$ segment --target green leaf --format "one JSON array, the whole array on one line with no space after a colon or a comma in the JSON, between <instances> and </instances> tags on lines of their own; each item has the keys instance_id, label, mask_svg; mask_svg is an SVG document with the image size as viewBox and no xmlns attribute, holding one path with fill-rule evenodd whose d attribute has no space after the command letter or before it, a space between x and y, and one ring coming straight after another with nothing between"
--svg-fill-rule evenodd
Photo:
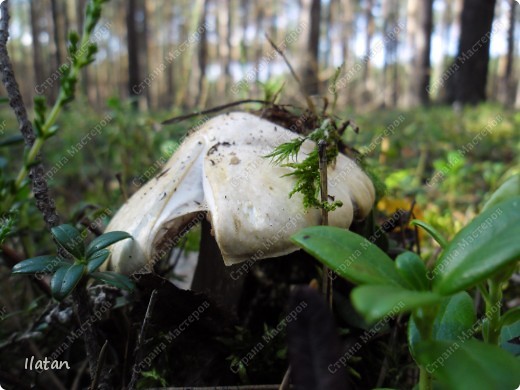
<instances>
[{"instance_id":1,"label":"green leaf","mask_svg":"<svg viewBox=\"0 0 520 390\"><path fill-rule=\"evenodd\" d=\"M59 129L59 126L56 125L52 125L43 136L44 139L47 139L55 135Z\"/></svg>"},{"instance_id":2,"label":"green leaf","mask_svg":"<svg viewBox=\"0 0 520 390\"><path fill-rule=\"evenodd\" d=\"M162 387L166 387L167 385L167 381L163 378L161 376L157 371L155 368L150 371L142 371L141 374L143 378L148 378L158 382Z\"/></svg>"},{"instance_id":3,"label":"green leaf","mask_svg":"<svg viewBox=\"0 0 520 390\"><path fill-rule=\"evenodd\" d=\"M89 256L87 267L87 272L90 274L98 269L106 260L110 254L110 251L106 249L103 249L96 252L90 257Z\"/></svg>"},{"instance_id":4,"label":"green leaf","mask_svg":"<svg viewBox=\"0 0 520 390\"><path fill-rule=\"evenodd\" d=\"M56 256L48 255L27 259L13 266L12 271L13 274L25 274L46 273L50 273L54 272L58 268L69 264L64 261L58 259Z\"/></svg>"},{"instance_id":5,"label":"green leaf","mask_svg":"<svg viewBox=\"0 0 520 390\"><path fill-rule=\"evenodd\" d=\"M472 299L468 293L464 292L457 293L459 294L444 298L439 306L433 325L432 334L431 338L434 340L447 341L466 340L473 337L474 332L473 327L478 325ZM408 341L411 353L415 357L415 348L418 343L423 341L416 323L415 312L410 319L408 326Z\"/></svg>"},{"instance_id":6,"label":"green leaf","mask_svg":"<svg viewBox=\"0 0 520 390\"><path fill-rule=\"evenodd\" d=\"M500 327L508 326L516 322L520 321L520 306L517 306L507 311L501 318L501 323Z\"/></svg>"},{"instance_id":7,"label":"green leaf","mask_svg":"<svg viewBox=\"0 0 520 390\"><path fill-rule=\"evenodd\" d=\"M483 211L500 203L516 196L520 196L520 173L512 176L503 183L493 194L483 207L482 210Z\"/></svg>"},{"instance_id":8,"label":"green leaf","mask_svg":"<svg viewBox=\"0 0 520 390\"><path fill-rule=\"evenodd\" d=\"M429 284L426 275L426 268L421 258L417 254L407 251L400 254L395 261L395 266L402 279L407 283L408 287L413 290L424 291L429 290Z\"/></svg>"},{"instance_id":9,"label":"green leaf","mask_svg":"<svg viewBox=\"0 0 520 390\"><path fill-rule=\"evenodd\" d=\"M95 272L90 275L97 280L102 281L109 284L119 288L131 291L135 287L133 282L127 277L123 275L113 272L105 271L107 272Z\"/></svg>"},{"instance_id":10,"label":"green leaf","mask_svg":"<svg viewBox=\"0 0 520 390\"><path fill-rule=\"evenodd\" d=\"M18 217L16 213L9 212L4 214L0 220L0 246L4 241L11 233L14 230ZM0 188L3 184L0 177ZM3 196L0 192L0 198Z\"/></svg>"},{"instance_id":11,"label":"green leaf","mask_svg":"<svg viewBox=\"0 0 520 390\"><path fill-rule=\"evenodd\" d=\"M494 345L488 344L475 340L468 340L464 342L458 341L424 341L418 344L416 350L417 359L423 367L448 389L516 389L520 383L520 362L507 352Z\"/></svg>"},{"instance_id":12,"label":"green leaf","mask_svg":"<svg viewBox=\"0 0 520 390\"><path fill-rule=\"evenodd\" d=\"M2 140L0 140L0 147L7 146L9 146L17 144L21 144L24 140L23 136L20 134L15 134L17 135L9 136Z\"/></svg>"},{"instance_id":13,"label":"green leaf","mask_svg":"<svg viewBox=\"0 0 520 390\"><path fill-rule=\"evenodd\" d=\"M434 280L434 290L444 295L448 295L471 287L520 259L520 197L516 197L491 207L477 217L457 234L442 254L432 272Z\"/></svg>"},{"instance_id":14,"label":"green leaf","mask_svg":"<svg viewBox=\"0 0 520 390\"><path fill-rule=\"evenodd\" d=\"M440 246L440 247L444 249L448 244L447 240L442 236L439 231L429 224L425 222L420 220L415 219L410 222L411 225L415 225L420 227L426 231Z\"/></svg>"},{"instance_id":15,"label":"green leaf","mask_svg":"<svg viewBox=\"0 0 520 390\"><path fill-rule=\"evenodd\" d=\"M124 239L129 238L134 239L131 235L125 232L121 231L113 231L104 234L96 238L89 244L87 248L86 253L87 258L91 257L94 253Z\"/></svg>"},{"instance_id":16,"label":"green leaf","mask_svg":"<svg viewBox=\"0 0 520 390\"><path fill-rule=\"evenodd\" d=\"M500 347L510 353L518 359L520 356L520 345L517 341L520 337L520 320L509 325L506 325L501 328L499 343Z\"/></svg>"},{"instance_id":17,"label":"green leaf","mask_svg":"<svg viewBox=\"0 0 520 390\"><path fill-rule=\"evenodd\" d=\"M73 256L78 259L84 258L85 254L83 239L79 231L73 226L69 224L63 224L58 226L51 229L51 232L55 238L58 243L69 253Z\"/></svg>"},{"instance_id":18,"label":"green leaf","mask_svg":"<svg viewBox=\"0 0 520 390\"><path fill-rule=\"evenodd\" d=\"M303 229L291 237L292 241L326 265L332 270L344 278L358 284L381 284L404 285L394 266L394 263L383 251L363 237L347 230L329 226L316 226Z\"/></svg>"},{"instance_id":19,"label":"green leaf","mask_svg":"<svg viewBox=\"0 0 520 390\"><path fill-rule=\"evenodd\" d=\"M75 287L81 279L85 271L86 267L84 264L73 264L71 265L62 267L57 270L53 277L51 281L51 290L52 294L56 299L61 300L65 298Z\"/></svg>"},{"instance_id":20,"label":"green leaf","mask_svg":"<svg viewBox=\"0 0 520 390\"><path fill-rule=\"evenodd\" d=\"M427 291L417 291L409 290L399 286L383 285L365 285L357 287L352 291L351 298L354 306L365 318L369 322L373 322L382 318L388 315L393 315L411 310L419 307L431 305L440 301L442 297L435 293Z\"/></svg>"}]
</instances>

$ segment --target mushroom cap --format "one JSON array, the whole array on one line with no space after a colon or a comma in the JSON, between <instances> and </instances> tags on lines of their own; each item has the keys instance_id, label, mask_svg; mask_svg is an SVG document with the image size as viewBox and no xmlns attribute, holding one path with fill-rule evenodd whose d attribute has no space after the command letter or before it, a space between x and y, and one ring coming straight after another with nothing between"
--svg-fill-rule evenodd
<instances>
[{"instance_id":1,"label":"mushroom cap","mask_svg":"<svg viewBox=\"0 0 520 390\"><path fill-rule=\"evenodd\" d=\"M197 131L187 137L158 175L143 186L123 205L110 222L106 231L123 230L133 235L134 239L117 242L112 248L109 266L116 271L128 274L148 270L177 244L187 230L207 216L212 226L212 230L226 265L252 260L282 256L298 249L290 240L290 236L304 227L321 224L321 212L316 209L304 210L302 196L298 193L288 197L295 184L295 177L285 175L292 172L292 168L275 165L266 156L281 144L298 137L298 135L273 123L248 113L235 112L218 116L208 121ZM368 214L374 202L375 194L372 182L353 160L341 154L328 168L328 193L334 199L343 202L342 206L329 213L329 225L349 228L355 215L363 218ZM296 159L301 161L314 149L315 143L305 140Z\"/></svg>"}]
</instances>

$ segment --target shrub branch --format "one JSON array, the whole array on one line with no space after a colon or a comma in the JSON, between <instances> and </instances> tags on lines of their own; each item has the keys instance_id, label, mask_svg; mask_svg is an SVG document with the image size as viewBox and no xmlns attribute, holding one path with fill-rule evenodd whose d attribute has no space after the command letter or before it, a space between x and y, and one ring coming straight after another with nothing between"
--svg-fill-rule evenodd
<instances>
[{"instance_id":1,"label":"shrub branch","mask_svg":"<svg viewBox=\"0 0 520 390\"><path fill-rule=\"evenodd\" d=\"M48 186L44 175L44 171L39 150L43 146L37 143L43 143L44 138L36 136L31 122L28 118L27 111L16 80L7 48L7 43L9 36L8 27L9 23L8 0L4 0L0 5L0 71L2 75L2 80L8 95L9 103L15 114L23 137L31 158L35 158L29 164L28 171L37 207L42 214L48 229L58 226L60 222L53 199L50 195ZM80 324L87 324L84 335L87 357L89 362L91 379L95 377L98 356L100 348L97 339L96 329L89 325L92 314L92 310L88 296L85 288L77 288L73 294L74 306ZM59 110L53 108L50 118L54 121ZM101 383L100 388L107 386Z\"/></svg>"},{"instance_id":2,"label":"shrub branch","mask_svg":"<svg viewBox=\"0 0 520 390\"><path fill-rule=\"evenodd\" d=\"M9 36L8 27L9 21L8 4L7 0L0 5L1 20L0 21L0 70L2 74L2 81L6 89L9 99L9 103L15 114L18 122L20 131L24 138L25 144L28 149L32 149L35 143L36 136L31 122L28 118L27 112L14 73L7 49L7 41ZM59 224L59 217L56 211L55 205L49 193L49 189L44 176L44 171L39 152L34 157L34 162L29 169L29 177L31 181L37 208L41 211L45 222L49 229Z\"/></svg>"}]
</instances>

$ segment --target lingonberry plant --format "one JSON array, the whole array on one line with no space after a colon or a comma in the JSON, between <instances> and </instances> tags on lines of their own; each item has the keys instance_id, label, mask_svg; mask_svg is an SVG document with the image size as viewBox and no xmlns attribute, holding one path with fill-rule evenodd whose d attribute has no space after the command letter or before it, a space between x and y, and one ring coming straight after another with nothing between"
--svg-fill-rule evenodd
<instances>
[{"instance_id":1,"label":"lingonberry plant","mask_svg":"<svg viewBox=\"0 0 520 390\"><path fill-rule=\"evenodd\" d=\"M56 255L45 255L27 259L15 265L12 270L13 274L53 274L51 282L51 292L56 299L61 300L71 293L83 278L91 277L97 280L128 290L133 289L133 284L126 276L116 273L107 271L103 272L97 272L99 268L107 259L110 253L107 247L123 239L132 238L128 233L119 231L108 232L92 240L89 245L85 247L84 236L73 226L69 224L63 224L51 229L52 234L56 242L74 259L73 263Z\"/></svg>"},{"instance_id":2,"label":"lingonberry plant","mask_svg":"<svg viewBox=\"0 0 520 390\"><path fill-rule=\"evenodd\" d=\"M512 177L500 187L483 208L482 212L448 242L439 232L424 222L413 222L426 230L440 245L442 252L431 267L427 267L425 261L415 253L406 251L393 260L370 240L349 231L333 227L321 226L306 228L293 236L293 241L342 277L358 285L352 290L351 298L353 305L370 324L390 315L401 313L411 313L408 328L409 349L420 369L419 390L432 389L435 382L450 388L464 388L515 389L520 382L520 362L504 348L511 338L511 330L520 324L520 307L504 310L502 306L502 294L520 259L520 183L518 175ZM485 315L478 321L472 296L474 290L483 297Z\"/></svg>"},{"instance_id":3,"label":"lingonberry plant","mask_svg":"<svg viewBox=\"0 0 520 390\"><path fill-rule=\"evenodd\" d=\"M35 119L33 124L34 132L27 152L24 156L23 164L16 178L10 180L0 171L0 198L2 202L1 213L4 217L0 229L0 244L16 225L16 219L20 208L29 198L27 175L32 167L38 163L38 156L46 140L54 136L58 130L56 122L62 109L74 99L76 85L80 70L94 61L97 50L97 45L90 38L101 17L102 6L107 0L93 0L87 3L84 26L81 36L75 31L70 32L68 38L68 62L61 65L59 71L61 76L59 93L52 108L48 110L45 96L39 95L34 98ZM74 226L67 224L52 227L51 232L55 241L59 246L58 254L34 257L16 264L13 268L13 274L52 274L51 291L54 297L61 300L71 293L83 278L88 276L124 289L132 289L132 284L128 278L111 272L96 272L111 253L105 248L116 242L131 236L124 232L113 232L101 235L95 239L85 248L84 239L86 235L81 234ZM1 144L4 146L23 141L24 137L17 136ZM72 256L73 262L65 257ZM45 216L47 223L50 217Z\"/></svg>"},{"instance_id":4,"label":"lingonberry plant","mask_svg":"<svg viewBox=\"0 0 520 390\"><path fill-rule=\"evenodd\" d=\"M0 9L2 15L0 26L0 69L2 73L2 81L7 91L10 104L17 118L22 135L3 141L0 146L11 145L24 141L26 147L20 170L16 176L11 177L6 168L7 162L0 161L0 244L8 237L20 231L26 215L28 205L32 199L29 183L31 183L37 208L41 211L58 247L57 256L40 256L20 262L13 267L13 274L53 273L51 284L51 293L58 301L72 293L74 306L79 322L85 325L83 334L93 388L106 388L106 370L103 366L104 349L100 348L96 328L89 319L92 314L92 308L87 292L87 278L91 277L122 288L131 289L133 284L126 278L113 273L96 271L109 256L107 247L116 242L130 237L126 233L116 232L96 238L87 247L83 241L85 237L71 225L59 225L59 220L54 201L50 195L40 156L44 143L58 132L57 120L64 107L74 99L76 84L81 70L94 61L98 46L90 38L101 17L102 5L108 0L90 0L86 7L82 33L70 32L68 38L68 61L59 67L60 87L58 95L49 111L45 97L37 95L34 99L34 121L30 121L13 71L7 48L7 42L9 35L9 23L8 1L1 2Z\"/></svg>"}]
</instances>

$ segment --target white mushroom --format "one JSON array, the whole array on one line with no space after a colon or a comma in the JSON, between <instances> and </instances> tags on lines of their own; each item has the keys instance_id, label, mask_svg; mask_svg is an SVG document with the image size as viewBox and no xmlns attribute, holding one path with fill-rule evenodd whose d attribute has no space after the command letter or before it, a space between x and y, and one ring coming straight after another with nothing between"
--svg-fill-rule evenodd
<instances>
[{"instance_id":1,"label":"white mushroom","mask_svg":"<svg viewBox=\"0 0 520 390\"><path fill-rule=\"evenodd\" d=\"M255 260L282 256L298 249L290 242L290 236L304 227L320 224L321 212L315 209L304 210L300 193L288 198L296 180L291 176L283 176L291 172L291 168L274 165L265 155L271 153L275 147L299 136L273 123L248 113L237 112L218 116L205 123L201 129L187 137L158 175L147 183L124 204L107 227L107 231L121 230L130 233L135 239L122 241L113 246L109 266L116 271L129 274L150 266L170 250L190 222L206 213L226 265L238 263L251 258ZM339 155L334 165L328 168L329 195L344 204L329 214L329 225L347 228L351 225L354 215L364 217L369 213L375 197L373 184L364 172L350 159L343 155ZM315 147L313 142L305 141L297 158L302 159Z\"/></svg>"}]
</instances>

